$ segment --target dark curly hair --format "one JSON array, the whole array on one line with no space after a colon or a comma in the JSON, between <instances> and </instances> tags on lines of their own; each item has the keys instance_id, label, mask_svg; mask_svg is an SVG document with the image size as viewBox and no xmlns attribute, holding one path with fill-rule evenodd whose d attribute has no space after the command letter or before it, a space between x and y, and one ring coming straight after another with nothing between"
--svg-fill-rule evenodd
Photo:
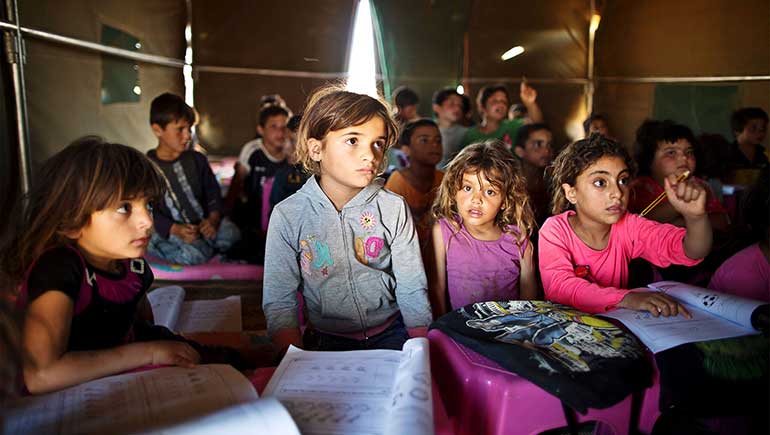
<instances>
[{"instance_id":1,"label":"dark curly hair","mask_svg":"<svg viewBox=\"0 0 770 435\"><path fill-rule=\"evenodd\" d=\"M593 133L590 137L574 142L561 151L554 161L551 167L552 175L551 181L552 211L554 215L561 213L574 207L567 199L562 188L563 183L574 186L579 175L589 167L603 157L618 157L623 159L631 174L635 176L636 164L626 149L616 141L607 138L597 133Z\"/></svg>"}]
</instances>

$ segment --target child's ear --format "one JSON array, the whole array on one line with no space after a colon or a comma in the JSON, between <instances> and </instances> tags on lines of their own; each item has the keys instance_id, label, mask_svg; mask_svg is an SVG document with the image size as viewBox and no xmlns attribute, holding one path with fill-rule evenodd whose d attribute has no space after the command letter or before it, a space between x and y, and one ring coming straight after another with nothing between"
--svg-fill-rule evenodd
<instances>
[{"instance_id":1,"label":"child's ear","mask_svg":"<svg viewBox=\"0 0 770 435\"><path fill-rule=\"evenodd\" d=\"M432 108L434 113L438 113L440 110L440 106L437 104L432 104Z\"/></svg>"},{"instance_id":2,"label":"child's ear","mask_svg":"<svg viewBox=\"0 0 770 435\"><path fill-rule=\"evenodd\" d=\"M77 229L79 230L72 230L58 231L58 233L69 239L73 240L77 240L81 237L82 233L82 229Z\"/></svg>"},{"instance_id":3,"label":"child's ear","mask_svg":"<svg viewBox=\"0 0 770 435\"><path fill-rule=\"evenodd\" d=\"M155 136L159 138L161 136L162 136L164 130L159 124L155 123L153 123L152 125L151 123L151 128Z\"/></svg>"},{"instance_id":4,"label":"child's ear","mask_svg":"<svg viewBox=\"0 0 770 435\"><path fill-rule=\"evenodd\" d=\"M256 129L258 133L260 136L264 136L264 128L260 125L258 124Z\"/></svg>"},{"instance_id":5,"label":"child's ear","mask_svg":"<svg viewBox=\"0 0 770 435\"><path fill-rule=\"evenodd\" d=\"M514 146L514 152L519 158L523 158L524 154L524 150L522 147L518 146Z\"/></svg>"},{"instance_id":6,"label":"child's ear","mask_svg":"<svg viewBox=\"0 0 770 435\"><path fill-rule=\"evenodd\" d=\"M574 205L576 202L576 193L575 188L567 183L563 183L561 187L562 187L564 193L566 198L570 203Z\"/></svg>"},{"instance_id":7,"label":"child's ear","mask_svg":"<svg viewBox=\"0 0 770 435\"><path fill-rule=\"evenodd\" d=\"M321 158L323 149L323 145L322 141L314 138L309 138L307 142L308 149L310 158L314 161L319 162L321 161Z\"/></svg>"}]
</instances>

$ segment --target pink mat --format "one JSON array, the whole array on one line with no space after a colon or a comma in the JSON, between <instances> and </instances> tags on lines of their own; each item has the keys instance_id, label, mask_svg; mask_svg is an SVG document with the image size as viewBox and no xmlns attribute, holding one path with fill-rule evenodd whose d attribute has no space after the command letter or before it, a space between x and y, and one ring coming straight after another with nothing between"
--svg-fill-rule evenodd
<instances>
[{"instance_id":1,"label":"pink mat","mask_svg":"<svg viewBox=\"0 0 770 435\"><path fill-rule=\"evenodd\" d=\"M146 260L149 262L155 278L159 280L182 281L229 280L261 280L263 276L263 266L247 264L221 263L216 257L207 263L198 265L188 266L169 263L154 257L146 256Z\"/></svg>"}]
</instances>

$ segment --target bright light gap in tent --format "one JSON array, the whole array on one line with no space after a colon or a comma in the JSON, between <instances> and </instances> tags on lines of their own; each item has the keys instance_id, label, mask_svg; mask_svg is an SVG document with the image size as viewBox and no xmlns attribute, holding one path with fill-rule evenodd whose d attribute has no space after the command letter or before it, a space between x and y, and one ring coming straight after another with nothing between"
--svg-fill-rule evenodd
<instances>
[{"instance_id":1,"label":"bright light gap in tent","mask_svg":"<svg viewBox=\"0 0 770 435\"><path fill-rule=\"evenodd\" d=\"M192 76L192 39L191 26L188 24L185 28L185 34L186 46L183 70L184 83L185 89L185 101L187 105L194 107L194 101L193 92L194 84Z\"/></svg>"},{"instance_id":2,"label":"bright light gap in tent","mask_svg":"<svg viewBox=\"0 0 770 435\"><path fill-rule=\"evenodd\" d=\"M377 98L377 91L376 84L374 32L372 23L371 6L369 0L359 0L356 10L349 58L347 87L349 91L368 95Z\"/></svg>"}]
</instances>

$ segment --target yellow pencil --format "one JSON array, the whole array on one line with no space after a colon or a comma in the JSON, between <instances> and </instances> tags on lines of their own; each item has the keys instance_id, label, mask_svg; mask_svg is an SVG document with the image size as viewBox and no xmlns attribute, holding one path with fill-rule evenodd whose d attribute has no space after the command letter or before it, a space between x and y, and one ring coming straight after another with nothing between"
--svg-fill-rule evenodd
<instances>
[{"instance_id":1,"label":"yellow pencil","mask_svg":"<svg viewBox=\"0 0 770 435\"><path fill-rule=\"evenodd\" d=\"M651 211L665 198L666 194L665 190L661 194L646 207L639 215L642 217L649 213ZM687 170L681 174L677 179L677 183L684 181L690 175L690 171Z\"/></svg>"}]
</instances>

